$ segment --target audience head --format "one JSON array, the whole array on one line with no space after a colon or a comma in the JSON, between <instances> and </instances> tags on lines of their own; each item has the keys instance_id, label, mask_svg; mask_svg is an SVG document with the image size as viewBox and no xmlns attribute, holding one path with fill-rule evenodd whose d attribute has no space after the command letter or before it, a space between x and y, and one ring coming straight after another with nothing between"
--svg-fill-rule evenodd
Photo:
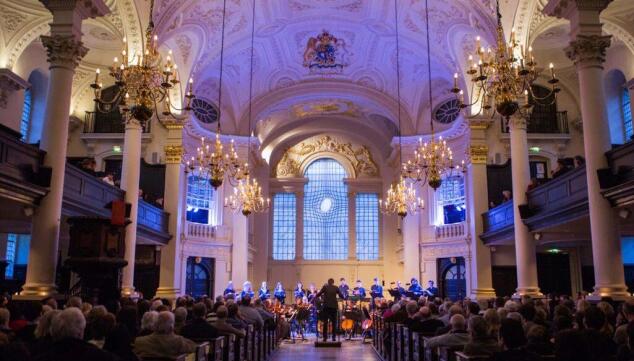
<instances>
[{"instance_id":1,"label":"audience head","mask_svg":"<svg viewBox=\"0 0 634 361\"><path fill-rule=\"evenodd\" d=\"M237 316L239 310L238 306L235 302L227 303L228 317L232 318Z\"/></svg>"},{"instance_id":2,"label":"audience head","mask_svg":"<svg viewBox=\"0 0 634 361\"><path fill-rule=\"evenodd\" d=\"M173 333L174 329L175 321L175 317L173 313L168 311L164 311L159 313L156 321L155 334L169 334Z\"/></svg>"},{"instance_id":3,"label":"audience head","mask_svg":"<svg viewBox=\"0 0 634 361\"><path fill-rule=\"evenodd\" d=\"M468 326L472 339L485 338L489 336L489 325L483 317L474 315L469 319Z\"/></svg>"},{"instance_id":4,"label":"audience head","mask_svg":"<svg viewBox=\"0 0 634 361\"><path fill-rule=\"evenodd\" d=\"M599 330L605 325L606 318L603 312L597 307L591 306L586 309L584 313L584 323L585 327L590 329Z\"/></svg>"},{"instance_id":5,"label":"audience head","mask_svg":"<svg viewBox=\"0 0 634 361\"><path fill-rule=\"evenodd\" d=\"M509 313L512 312L517 312L518 310L518 305L515 301L511 300L508 300L504 305L504 309L506 309Z\"/></svg>"},{"instance_id":6,"label":"audience head","mask_svg":"<svg viewBox=\"0 0 634 361\"><path fill-rule=\"evenodd\" d=\"M421 317L423 320L428 319L430 318L432 313L430 307L428 306L423 306L422 308L421 306L419 313Z\"/></svg>"},{"instance_id":7,"label":"audience head","mask_svg":"<svg viewBox=\"0 0 634 361\"><path fill-rule=\"evenodd\" d=\"M228 316L228 310L226 306L223 305L217 308L216 315L218 319L226 319Z\"/></svg>"},{"instance_id":8,"label":"audience head","mask_svg":"<svg viewBox=\"0 0 634 361\"><path fill-rule=\"evenodd\" d=\"M469 302L467 305L467 309L468 315L469 317L474 316L479 314L480 310L478 303L473 302Z\"/></svg>"},{"instance_id":9,"label":"audience head","mask_svg":"<svg viewBox=\"0 0 634 361\"><path fill-rule=\"evenodd\" d=\"M152 332L156 330L156 324L159 313L155 311L147 311L143 316L141 320L141 330L149 331L153 331Z\"/></svg>"},{"instance_id":10,"label":"audience head","mask_svg":"<svg viewBox=\"0 0 634 361\"><path fill-rule=\"evenodd\" d=\"M184 323L186 321L188 312L186 308L181 306L182 307L177 307L174 311L174 313L175 323L180 324Z\"/></svg>"},{"instance_id":11,"label":"audience head","mask_svg":"<svg viewBox=\"0 0 634 361\"><path fill-rule=\"evenodd\" d=\"M457 315L461 315L463 314L463 310L461 306L457 304L453 304L449 309L449 314L450 316Z\"/></svg>"},{"instance_id":12,"label":"audience head","mask_svg":"<svg viewBox=\"0 0 634 361\"><path fill-rule=\"evenodd\" d=\"M220 296L216 296L215 301L217 303L224 303L225 301L225 299L223 295L218 295Z\"/></svg>"},{"instance_id":13,"label":"audience head","mask_svg":"<svg viewBox=\"0 0 634 361\"><path fill-rule=\"evenodd\" d=\"M327 282L328 282L329 285L334 285L334 280L333 278L329 278Z\"/></svg>"},{"instance_id":14,"label":"audience head","mask_svg":"<svg viewBox=\"0 0 634 361\"><path fill-rule=\"evenodd\" d=\"M39 339L47 337L52 337L51 329L53 320L58 316L61 311L59 310L50 310L41 316L34 333L36 338Z\"/></svg>"},{"instance_id":15,"label":"audience head","mask_svg":"<svg viewBox=\"0 0 634 361\"><path fill-rule=\"evenodd\" d=\"M5 308L0 308L0 327L5 329L9 329L10 314L9 310Z\"/></svg>"},{"instance_id":16,"label":"audience head","mask_svg":"<svg viewBox=\"0 0 634 361\"><path fill-rule=\"evenodd\" d=\"M251 297L247 295L246 295L240 300L240 304L243 306L250 306L251 302Z\"/></svg>"},{"instance_id":17,"label":"audience head","mask_svg":"<svg viewBox=\"0 0 634 361\"><path fill-rule=\"evenodd\" d=\"M414 301L411 301L406 304L406 311L409 317L411 318L415 316L419 309L418 304L418 303Z\"/></svg>"},{"instance_id":18,"label":"audience head","mask_svg":"<svg viewBox=\"0 0 634 361\"><path fill-rule=\"evenodd\" d=\"M102 315L96 319L91 323L90 327L92 338L96 340L102 340L106 338L114 328L116 324L115 316L111 313L107 313Z\"/></svg>"},{"instance_id":19,"label":"audience head","mask_svg":"<svg viewBox=\"0 0 634 361\"><path fill-rule=\"evenodd\" d=\"M451 328L454 332L455 331L465 330L466 323L464 316L460 314L456 314L452 316L451 315L450 322Z\"/></svg>"},{"instance_id":20,"label":"audience head","mask_svg":"<svg viewBox=\"0 0 634 361\"><path fill-rule=\"evenodd\" d=\"M527 333L526 334L526 335L528 342L537 343L547 342L547 332L545 327L539 326L534 326L529 328Z\"/></svg>"},{"instance_id":21,"label":"audience head","mask_svg":"<svg viewBox=\"0 0 634 361\"><path fill-rule=\"evenodd\" d=\"M86 323L85 318L80 309L73 307L69 307L60 312L52 321L51 330L51 334L55 340L60 340L69 338L76 339L83 339Z\"/></svg>"},{"instance_id":22,"label":"audience head","mask_svg":"<svg viewBox=\"0 0 634 361\"><path fill-rule=\"evenodd\" d=\"M526 340L521 322L513 319L508 318L503 320L502 319L500 330L500 337L506 349L516 349L525 345L526 344Z\"/></svg>"},{"instance_id":23,"label":"audience head","mask_svg":"<svg viewBox=\"0 0 634 361\"><path fill-rule=\"evenodd\" d=\"M207 313L207 308L205 304L201 302L199 302L194 305L192 309L192 314L193 318L198 319L204 319Z\"/></svg>"},{"instance_id":24,"label":"audience head","mask_svg":"<svg viewBox=\"0 0 634 361\"><path fill-rule=\"evenodd\" d=\"M500 317L498 313L499 312L494 309L487 309L484 313L483 317L485 321L489 324L491 328L499 328L501 322Z\"/></svg>"},{"instance_id":25,"label":"audience head","mask_svg":"<svg viewBox=\"0 0 634 361\"><path fill-rule=\"evenodd\" d=\"M532 322L534 319L536 314L536 310L534 306L532 304L528 303L524 303L519 307L518 311L522 317L526 322Z\"/></svg>"}]
</instances>

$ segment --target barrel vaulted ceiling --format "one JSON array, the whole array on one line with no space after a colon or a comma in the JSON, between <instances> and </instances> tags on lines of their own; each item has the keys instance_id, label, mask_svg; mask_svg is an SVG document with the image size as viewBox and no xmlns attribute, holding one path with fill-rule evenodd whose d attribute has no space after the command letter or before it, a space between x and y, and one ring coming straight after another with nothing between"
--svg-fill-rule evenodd
<instances>
[{"instance_id":1,"label":"barrel vaulted ceiling","mask_svg":"<svg viewBox=\"0 0 634 361\"><path fill-rule=\"evenodd\" d=\"M258 132L271 133L281 125L287 128L299 121L310 123L310 117L317 119L319 114L334 109L338 115L358 118L359 123L375 124L387 134L394 133L398 117L394 2L390 0L256 0L253 119L259 122L252 127ZM191 75L196 79L196 95L217 104L221 46L222 0L157 0L154 18L163 52L172 48L183 79ZM463 73L467 53L472 51L474 36L481 35L485 43L494 42L495 20L492 0L429 0L432 80L434 107L452 96L448 93L454 72ZM401 126L404 135L429 134L429 120L424 0L398 0L400 40ZM91 97L87 87L95 68L107 66L118 51L121 38L126 35L133 47L140 45L149 7L149 0L105 0L112 13L103 18L87 20L83 26L84 42L91 50L77 69L73 91L73 109L77 114L89 108ZM222 119L223 132L248 135L249 72L252 0L227 0L224 60ZM37 0L0 0L0 67L15 68L25 49L38 45L38 38L49 31L50 15ZM500 0L505 30L515 27L524 44L534 44L548 51L561 48L568 42L566 22L543 16L541 11L547 0ZM324 29L342 41L337 60L344 59L345 67L337 74L313 74L304 64L304 56L310 39L318 36ZM606 32L614 35L615 43L634 52L634 0L615 0L603 14ZM461 128L463 119L450 124L435 124L441 131L454 132ZM213 130L213 126L194 124L198 132ZM556 66L570 66L564 56Z\"/></svg>"}]
</instances>

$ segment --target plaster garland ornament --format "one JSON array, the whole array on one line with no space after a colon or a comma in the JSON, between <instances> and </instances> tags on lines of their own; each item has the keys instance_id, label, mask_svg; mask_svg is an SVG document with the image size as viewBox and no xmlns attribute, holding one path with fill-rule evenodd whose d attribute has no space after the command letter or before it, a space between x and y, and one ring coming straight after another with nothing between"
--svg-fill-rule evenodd
<instances>
[{"instance_id":1,"label":"plaster garland ornament","mask_svg":"<svg viewBox=\"0 0 634 361\"><path fill-rule=\"evenodd\" d=\"M582 35L580 34L571 42L569 46L565 48L566 56L577 65L601 65L605 60L607 48L611 45L611 35L604 36L594 35Z\"/></svg>"},{"instance_id":2,"label":"plaster garland ornament","mask_svg":"<svg viewBox=\"0 0 634 361\"><path fill-rule=\"evenodd\" d=\"M65 67L72 70L76 68L83 57L87 54L88 50L79 39L78 41L74 35L57 35L42 35L41 38L42 43L46 49L48 61L51 65L51 67Z\"/></svg>"},{"instance_id":3,"label":"plaster garland ornament","mask_svg":"<svg viewBox=\"0 0 634 361\"><path fill-rule=\"evenodd\" d=\"M330 136L322 136L322 137L303 142L288 149L284 154L275 169L275 177L302 177L301 170L301 166L308 157L316 153L324 152L337 154L346 158L352 165L357 176L375 177L379 175L378 167L374 161L368 147L361 145L354 145L349 142L343 142Z\"/></svg>"},{"instance_id":4,"label":"plaster garland ornament","mask_svg":"<svg viewBox=\"0 0 634 361\"><path fill-rule=\"evenodd\" d=\"M31 85L9 69L0 69L0 108L6 109L8 105L8 98L13 92L28 88Z\"/></svg>"}]
</instances>

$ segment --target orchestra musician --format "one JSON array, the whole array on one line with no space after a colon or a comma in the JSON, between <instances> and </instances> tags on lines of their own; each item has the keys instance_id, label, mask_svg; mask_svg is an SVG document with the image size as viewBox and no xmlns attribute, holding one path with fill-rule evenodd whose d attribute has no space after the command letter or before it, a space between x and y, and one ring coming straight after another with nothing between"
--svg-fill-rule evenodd
<instances>
[{"instance_id":1,"label":"orchestra musician","mask_svg":"<svg viewBox=\"0 0 634 361\"><path fill-rule=\"evenodd\" d=\"M430 280L428 282L428 286L425 290L425 295L429 297L437 297L438 295L438 288L434 286L434 281Z\"/></svg>"},{"instance_id":2,"label":"orchestra musician","mask_svg":"<svg viewBox=\"0 0 634 361\"><path fill-rule=\"evenodd\" d=\"M235 290L232 280L228 281L227 287L225 289L223 293L223 297L224 295L226 299L227 297L227 295L231 295L233 297L235 294Z\"/></svg>"},{"instance_id":3,"label":"orchestra musician","mask_svg":"<svg viewBox=\"0 0 634 361\"><path fill-rule=\"evenodd\" d=\"M302 298L302 299L304 298L306 294L304 289L303 288L303 284L300 282L298 282L296 287L294 291L294 297L295 299Z\"/></svg>"},{"instance_id":4,"label":"orchestra musician","mask_svg":"<svg viewBox=\"0 0 634 361\"><path fill-rule=\"evenodd\" d=\"M417 279L412 277L408 291L409 292L413 293L416 298L420 297L423 293L423 290L421 285L419 284Z\"/></svg>"},{"instance_id":5,"label":"orchestra musician","mask_svg":"<svg viewBox=\"0 0 634 361\"><path fill-rule=\"evenodd\" d=\"M240 294L240 299L245 298L245 296L249 296L252 300L254 296L254 292L252 289L252 285L250 281L245 281L243 284L243 289L241 293Z\"/></svg>"},{"instance_id":6,"label":"orchestra musician","mask_svg":"<svg viewBox=\"0 0 634 361\"><path fill-rule=\"evenodd\" d=\"M357 280L356 282L356 286L353 290L353 294L356 296L359 296L360 299L362 299L366 297L366 291L362 284L362 282L361 280Z\"/></svg>"},{"instance_id":7,"label":"orchestra musician","mask_svg":"<svg viewBox=\"0 0 634 361\"><path fill-rule=\"evenodd\" d=\"M338 289L339 289L340 296L343 300L347 300L349 295L349 287L346 282L345 278L340 278L340 285Z\"/></svg>"},{"instance_id":8,"label":"orchestra musician","mask_svg":"<svg viewBox=\"0 0 634 361\"><path fill-rule=\"evenodd\" d=\"M263 281L261 285L261 288L259 289L258 296L262 302L263 301L268 300L270 297L270 292L268 289L267 282L265 281Z\"/></svg>"},{"instance_id":9,"label":"orchestra musician","mask_svg":"<svg viewBox=\"0 0 634 361\"><path fill-rule=\"evenodd\" d=\"M319 316L323 321L323 328L322 337L324 342L326 342L328 335L328 323L331 322L333 331L331 336L333 343L336 339L337 319L338 302L337 297L341 297L340 289L334 285L334 279L330 278L317 294L316 297L322 297L323 306Z\"/></svg>"},{"instance_id":10,"label":"orchestra musician","mask_svg":"<svg viewBox=\"0 0 634 361\"><path fill-rule=\"evenodd\" d=\"M316 298L317 292L315 285L312 283L310 283L309 288L309 289L306 296L307 298L307 302L312 304Z\"/></svg>"},{"instance_id":11,"label":"orchestra musician","mask_svg":"<svg viewBox=\"0 0 634 361\"><path fill-rule=\"evenodd\" d=\"M396 286L391 290L395 292L394 301L400 301L402 297L405 293L405 289L402 286L402 285L401 281L396 281Z\"/></svg>"},{"instance_id":12,"label":"orchestra musician","mask_svg":"<svg viewBox=\"0 0 634 361\"><path fill-rule=\"evenodd\" d=\"M383 288L379 282L378 276L373 279L374 283L371 287L370 291L370 295L372 299L371 307L374 307L376 298L380 298L379 299L383 297Z\"/></svg>"},{"instance_id":13,"label":"orchestra musician","mask_svg":"<svg viewBox=\"0 0 634 361\"><path fill-rule=\"evenodd\" d=\"M280 304L284 305L285 303L286 294L281 282L277 282L274 292L274 296L276 300L278 300Z\"/></svg>"}]
</instances>

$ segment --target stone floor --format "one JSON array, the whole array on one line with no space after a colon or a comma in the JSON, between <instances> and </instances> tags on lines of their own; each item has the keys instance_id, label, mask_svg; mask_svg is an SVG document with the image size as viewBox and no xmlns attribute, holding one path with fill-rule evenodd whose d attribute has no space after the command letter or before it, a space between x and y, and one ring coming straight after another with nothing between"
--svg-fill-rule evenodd
<instances>
[{"instance_id":1,"label":"stone floor","mask_svg":"<svg viewBox=\"0 0 634 361\"><path fill-rule=\"evenodd\" d=\"M272 353L271 361L282 361L293 360L310 361L325 360L329 361L340 360L369 361L377 361L381 360L377 356L370 343L362 344L360 340L346 341L342 341L342 348L316 348L314 345L314 338L309 338L309 341L298 341L294 344L290 343L282 343L278 349Z\"/></svg>"}]
</instances>

